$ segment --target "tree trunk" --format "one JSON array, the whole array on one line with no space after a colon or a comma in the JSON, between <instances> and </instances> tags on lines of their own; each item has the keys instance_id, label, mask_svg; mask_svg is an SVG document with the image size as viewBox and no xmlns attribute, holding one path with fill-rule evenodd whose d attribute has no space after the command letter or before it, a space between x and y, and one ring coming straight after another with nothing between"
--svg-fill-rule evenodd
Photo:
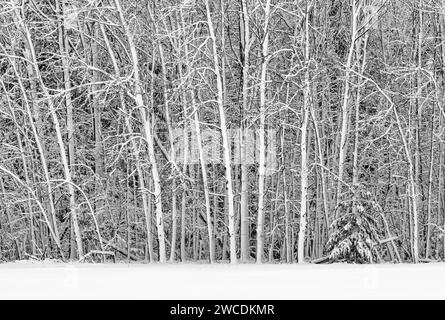
<instances>
[{"instance_id":1,"label":"tree trunk","mask_svg":"<svg viewBox=\"0 0 445 320\"><path fill-rule=\"evenodd\" d=\"M259 117L260 121L259 128L259 165L258 172L259 176L258 185L258 207L257 230L257 250L256 263L262 263L262 258L264 247L264 235L263 233L264 229L265 195L265 185L266 163L266 144L265 135L266 113L266 90L267 70L269 50L269 31L270 9L271 1L267 0L265 4L264 15L264 23L263 27L264 37L262 45L262 58L260 84L260 112Z\"/></svg>"},{"instance_id":2,"label":"tree trunk","mask_svg":"<svg viewBox=\"0 0 445 320\"><path fill-rule=\"evenodd\" d=\"M134 88L135 94L134 94L136 103L141 115L144 137L148 146L149 161L151 165L151 170L154 189L153 193L155 206L157 231L159 246L159 260L162 264L166 262L166 256L165 239L163 215L163 207L161 193L161 183L155 155L153 134L150 113L147 113L144 103L142 93L140 76L139 75L139 63L136 48L133 37L126 22L119 0L115 0L116 8L119 14L122 25L129 44L133 70Z\"/></svg>"},{"instance_id":3,"label":"tree trunk","mask_svg":"<svg viewBox=\"0 0 445 320\"><path fill-rule=\"evenodd\" d=\"M305 263L305 258L304 251L306 238L307 216L308 186L308 176L309 172L308 159L308 144L307 140L309 127L308 128L310 111L310 79L309 62L310 57L309 20L309 5L306 0L305 23L305 70L303 98L303 107L302 114L303 120L301 128L301 183L300 188L301 192L300 205L300 223L298 237L298 248L297 255L298 263Z\"/></svg>"},{"instance_id":4,"label":"tree trunk","mask_svg":"<svg viewBox=\"0 0 445 320\"><path fill-rule=\"evenodd\" d=\"M228 128L226 122L226 116L224 108L223 89L222 76L220 69L218 58L217 44L211 14L209 0L205 0L207 20L210 38L212 43L213 69L216 77L217 89L217 100L220 123L220 127L222 135L223 153L225 173L228 213L228 227L230 242L230 259L231 263L237 263L235 226L235 217L234 198L231 157L228 133Z\"/></svg>"}]
</instances>

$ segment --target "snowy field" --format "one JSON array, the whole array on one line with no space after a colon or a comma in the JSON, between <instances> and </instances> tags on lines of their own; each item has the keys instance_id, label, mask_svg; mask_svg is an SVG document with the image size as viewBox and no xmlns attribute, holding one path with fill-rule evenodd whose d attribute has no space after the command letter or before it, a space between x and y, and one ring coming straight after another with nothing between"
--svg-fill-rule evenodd
<instances>
[{"instance_id":1,"label":"snowy field","mask_svg":"<svg viewBox=\"0 0 445 320\"><path fill-rule=\"evenodd\" d=\"M210 265L204 264L169 264L165 265L135 264L108 264L104 265L20 262L0 265L0 299L193 299L354 299L445 299L445 264L395 265L350 265L342 264L320 265L233 265L223 264Z\"/></svg>"}]
</instances>

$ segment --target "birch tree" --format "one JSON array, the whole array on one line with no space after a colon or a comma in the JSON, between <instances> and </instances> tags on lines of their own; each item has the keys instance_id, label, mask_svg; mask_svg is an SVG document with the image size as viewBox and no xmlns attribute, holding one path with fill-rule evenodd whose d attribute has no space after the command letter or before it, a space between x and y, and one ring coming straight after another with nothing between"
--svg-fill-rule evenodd
<instances>
[{"instance_id":1,"label":"birch tree","mask_svg":"<svg viewBox=\"0 0 445 320\"><path fill-rule=\"evenodd\" d=\"M133 35L130 30L127 23L119 0L115 0L115 5L120 17L120 21L127 39L131 56L131 61L133 69L134 91L135 101L139 109L143 128L144 135L147 145L152 177L153 181L154 190L153 194L155 201L156 222L158 242L159 242L159 261L162 263L166 262L165 236L164 232L163 209L161 191L161 183L155 155L151 118L150 113L146 111L146 108L142 94L141 81L139 74L139 64L138 55L134 41Z\"/></svg>"}]
</instances>

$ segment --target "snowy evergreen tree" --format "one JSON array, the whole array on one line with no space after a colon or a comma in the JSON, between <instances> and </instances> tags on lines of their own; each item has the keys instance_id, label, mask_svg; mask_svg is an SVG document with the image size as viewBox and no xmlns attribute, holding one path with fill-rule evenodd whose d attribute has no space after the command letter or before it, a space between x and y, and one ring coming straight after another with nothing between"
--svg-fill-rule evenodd
<instances>
[{"instance_id":1,"label":"snowy evergreen tree","mask_svg":"<svg viewBox=\"0 0 445 320\"><path fill-rule=\"evenodd\" d=\"M350 263L374 263L378 261L378 254L376 246L379 242L379 232L378 225L374 217L376 209L372 202L368 200L371 194L360 192L360 199L356 203L350 202L342 202L338 208L342 213L339 218L334 221L332 225L333 231L331 234L326 246L329 253L329 258L334 261L344 261Z\"/></svg>"}]
</instances>

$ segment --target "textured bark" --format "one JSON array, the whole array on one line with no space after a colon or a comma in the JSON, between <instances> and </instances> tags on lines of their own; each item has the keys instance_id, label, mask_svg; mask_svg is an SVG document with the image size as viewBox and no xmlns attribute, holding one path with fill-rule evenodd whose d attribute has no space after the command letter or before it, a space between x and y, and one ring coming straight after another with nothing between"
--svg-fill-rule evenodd
<instances>
[{"instance_id":1,"label":"textured bark","mask_svg":"<svg viewBox=\"0 0 445 320\"><path fill-rule=\"evenodd\" d=\"M308 182L309 169L308 162L308 137L310 108L310 87L311 89L309 65L310 61L310 43L309 34L310 30L309 13L309 5L306 1L305 22L305 71L303 95L303 101L301 133L301 140L300 144L301 152L301 181L300 188L301 192L300 205L300 220L298 238L298 263L305 263L305 256L304 251L306 238L307 218Z\"/></svg>"}]
</instances>

